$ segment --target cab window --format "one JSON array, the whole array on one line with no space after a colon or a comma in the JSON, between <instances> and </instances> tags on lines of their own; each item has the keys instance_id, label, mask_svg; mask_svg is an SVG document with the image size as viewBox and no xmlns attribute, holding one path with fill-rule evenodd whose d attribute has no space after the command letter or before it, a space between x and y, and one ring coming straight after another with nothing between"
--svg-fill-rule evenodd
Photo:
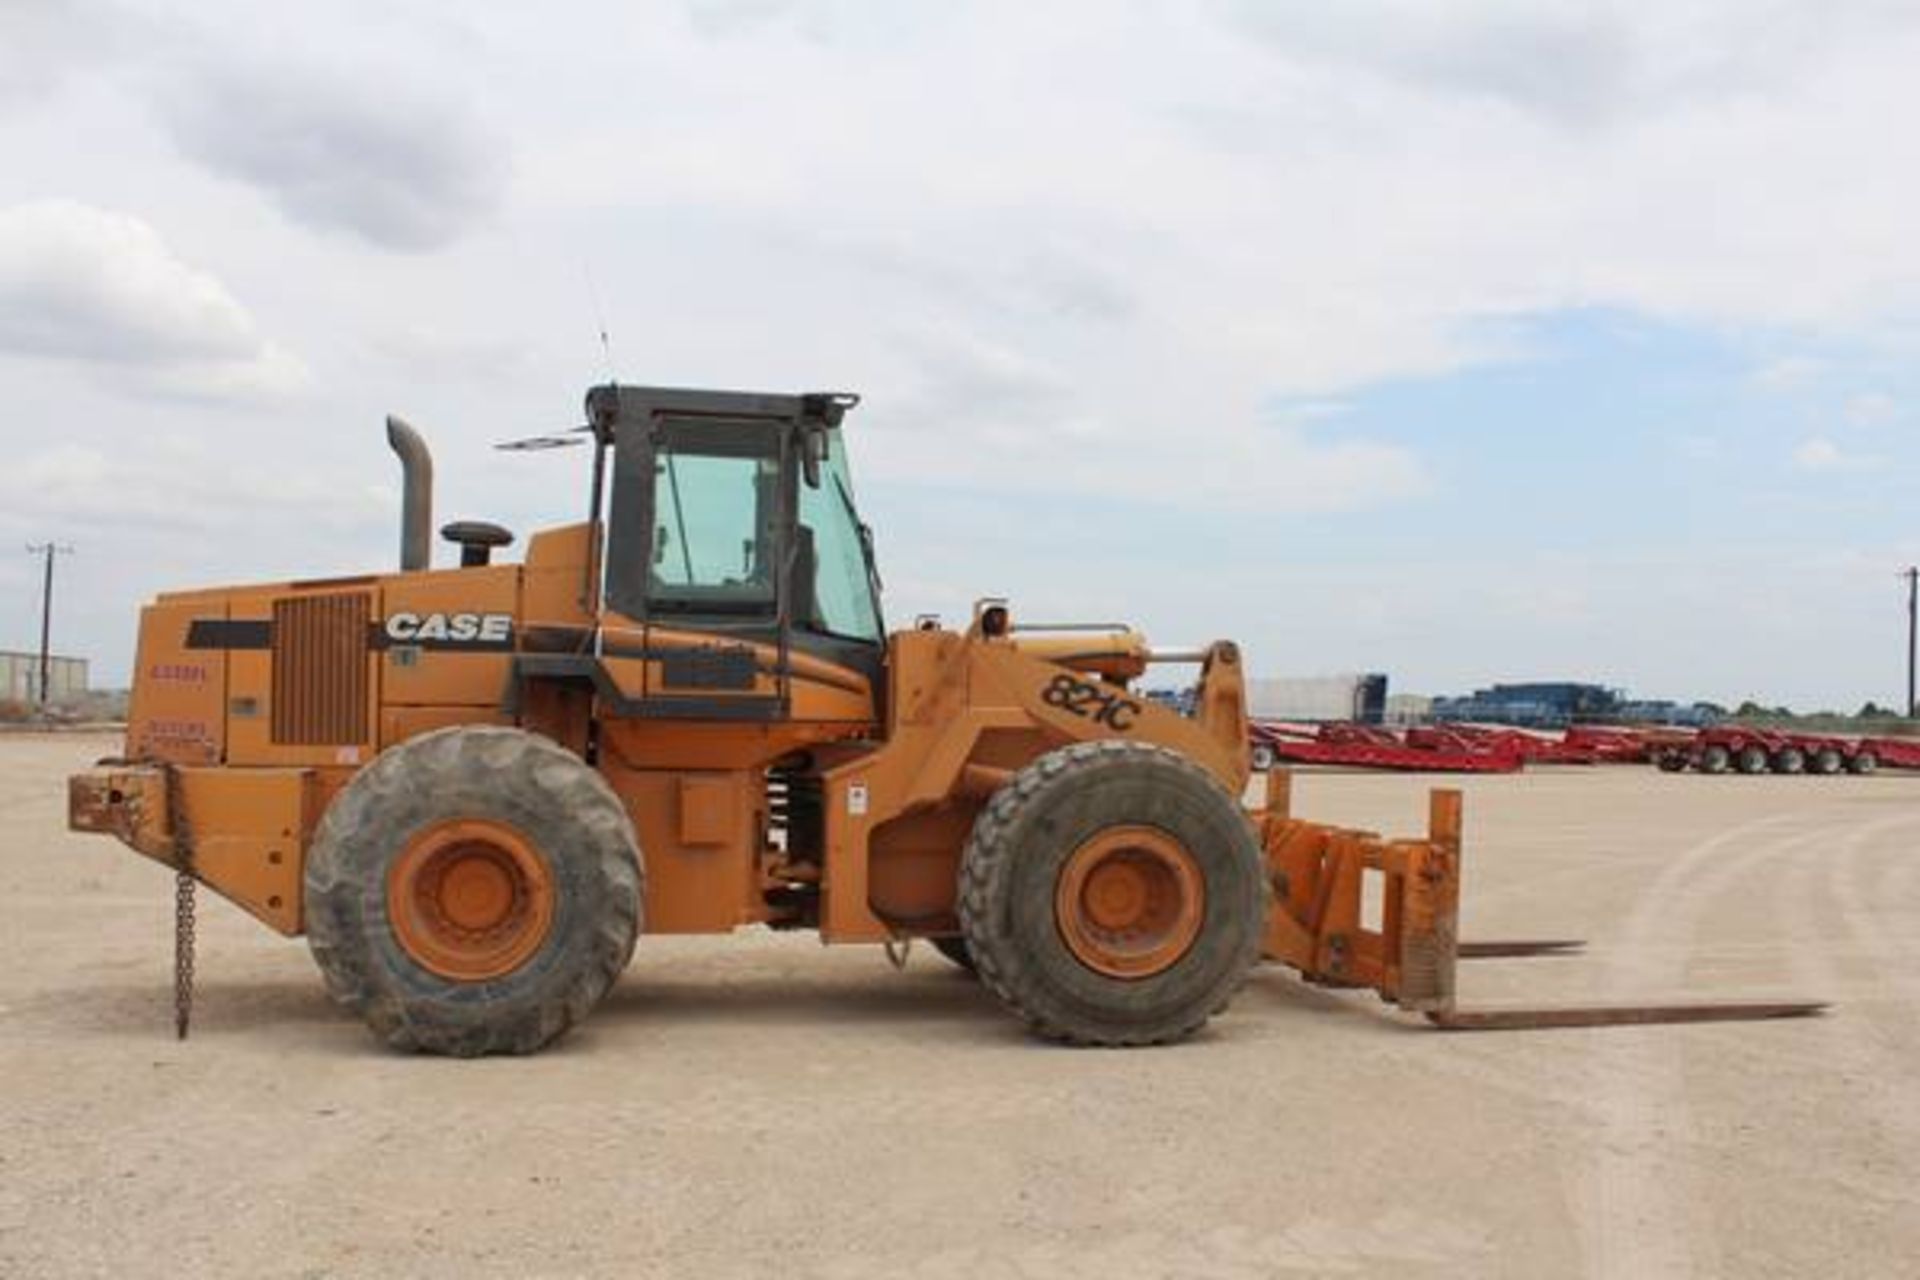
<instances>
[{"instance_id":1,"label":"cab window","mask_svg":"<svg viewBox=\"0 0 1920 1280\"><path fill-rule=\"evenodd\" d=\"M770 440L760 449L718 440L704 441L692 430L671 433L657 445L654 456L653 501L654 522L648 593L651 608L662 613L773 613L775 601L776 566L775 543L779 465Z\"/></svg>"}]
</instances>

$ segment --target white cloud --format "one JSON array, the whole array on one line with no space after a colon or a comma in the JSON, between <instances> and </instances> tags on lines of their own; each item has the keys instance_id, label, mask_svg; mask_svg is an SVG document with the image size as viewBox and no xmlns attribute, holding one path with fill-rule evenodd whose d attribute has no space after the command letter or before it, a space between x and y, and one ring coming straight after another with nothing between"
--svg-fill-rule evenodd
<instances>
[{"instance_id":1,"label":"white cloud","mask_svg":"<svg viewBox=\"0 0 1920 1280\"><path fill-rule=\"evenodd\" d=\"M384 520L395 503L376 486L343 482L341 477L312 467L290 467L270 455L174 437L108 451L93 444L48 444L14 459L0 474L0 526L23 532L54 525L82 537L134 532L145 538L157 534L205 534L218 530L253 538L295 528L308 535L361 529Z\"/></svg>"},{"instance_id":2,"label":"white cloud","mask_svg":"<svg viewBox=\"0 0 1920 1280\"><path fill-rule=\"evenodd\" d=\"M626 78L619 102L571 97L526 126L524 194L571 207L708 210L739 240L808 233L894 260L889 286L843 301L952 312L1003 329L1023 245L1069 243L1124 297L1108 348L1140 345L1113 362L1142 368L1152 348L1182 360L1190 380L1261 374L1275 388L1320 397L1389 377L1418 376L1515 356L1512 325L1566 307L1620 308L1682 322L1863 335L1920 308L1920 250L1898 210L1920 201L1920 168L1883 123L1910 114L1920 15L1885 7L1837 13L1778 3L1586 8L1515 3L1333 5L1271 3L1115 12L1112 6L956 6L928 33L892 33L882 59L842 32L858 24L836 5L756 4L721 8L750 18L719 39L684 45L669 28L612 27L583 84ZM788 96L742 91L790 75L818 89ZM837 39L795 34L823 24Z\"/></svg>"},{"instance_id":3,"label":"white cloud","mask_svg":"<svg viewBox=\"0 0 1920 1280\"><path fill-rule=\"evenodd\" d=\"M1821 472L1849 469L1862 465L1863 460L1844 450L1829 437L1815 436L1807 439L1797 446L1792 455L1794 464L1802 470Z\"/></svg>"},{"instance_id":4,"label":"white cloud","mask_svg":"<svg viewBox=\"0 0 1920 1280\"><path fill-rule=\"evenodd\" d=\"M44 200L0 209L0 352L81 362L121 372L143 388L210 397L282 392L299 387L307 376L299 361L261 336L252 317L218 279L179 260L152 227L135 217L65 200Z\"/></svg>"},{"instance_id":5,"label":"white cloud","mask_svg":"<svg viewBox=\"0 0 1920 1280\"><path fill-rule=\"evenodd\" d=\"M1753 372L1752 380L1756 386L1769 391L1782 392L1798 389L1818 378L1828 367L1827 362L1814 357L1802 355L1791 355L1772 360Z\"/></svg>"},{"instance_id":6,"label":"white cloud","mask_svg":"<svg viewBox=\"0 0 1920 1280\"><path fill-rule=\"evenodd\" d=\"M195 65L177 76L161 97L164 116L184 152L215 171L253 185L296 221L324 230L349 232L372 244L399 251L434 250L452 243L493 212L503 197L506 168L503 139L489 136L469 114L402 81L375 77L364 67L337 75L282 56L260 63L232 61Z\"/></svg>"},{"instance_id":7,"label":"white cloud","mask_svg":"<svg viewBox=\"0 0 1920 1280\"><path fill-rule=\"evenodd\" d=\"M902 344L909 363L895 377L874 387L873 408L862 416L877 428L862 432L862 473L884 481L938 478L939 483L1044 494L1091 493L1116 501L1137 500L1167 509L1330 511L1376 508L1430 492L1432 479L1410 449L1359 438L1344 439L1328 422L1331 406L1307 404L1296 414L1262 414L1251 384L1191 385L1177 382L1155 385L1149 369L1112 368L1102 377L1074 385L1063 367L1022 349L972 336L918 335Z\"/></svg>"},{"instance_id":8,"label":"white cloud","mask_svg":"<svg viewBox=\"0 0 1920 1280\"><path fill-rule=\"evenodd\" d=\"M369 335L365 345L370 353L413 378L437 378L494 383L523 378L533 373L527 347L496 338L474 337L418 326L404 326Z\"/></svg>"},{"instance_id":9,"label":"white cloud","mask_svg":"<svg viewBox=\"0 0 1920 1280\"><path fill-rule=\"evenodd\" d=\"M1898 413L1898 404L1893 397L1884 392L1871 391L1859 393L1849 398L1844 411L1845 420L1849 425L1857 427L1877 426L1894 419Z\"/></svg>"},{"instance_id":10,"label":"white cloud","mask_svg":"<svg viewBox=\"0 0 1920 1280\"><path fill-rule=\"evenodd\" d=\"M1586 7L1553 6L1514 0L1436 6L1416 0L1346 0L1332 5L1305 0L1240 0L1229 10L1243 27L1293 58L1324 58L1371 70L1386 78L1428 84L1449 92L1482 95L1557 117L1576 121L1615 111L1634 73L1634 30L1620 15Z\"/></svg>"},{"instance_id":11,"label":"white cloud","mask_svg":"<svg viewBox=\"0 0 1920 1280\"><path fill-rule=\"evenodd\" d=\"M79 65L85 65L111 47L121 45L126 25L91 0L9 0L0 7L0 107L31 106L40 101Z\"/></svg>"}]
</instances>

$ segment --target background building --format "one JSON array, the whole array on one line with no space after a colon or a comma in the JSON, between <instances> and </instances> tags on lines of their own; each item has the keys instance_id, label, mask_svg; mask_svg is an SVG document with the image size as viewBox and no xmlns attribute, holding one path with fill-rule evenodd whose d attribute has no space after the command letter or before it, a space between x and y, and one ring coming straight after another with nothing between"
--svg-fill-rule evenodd
<instances>
[{"instance_id":1,"label":"background building","mask_svg":"<svg viewBox=\"0 0 1920 1280\"><path fill-rule=\"evenodd\" d=\"M1399 726L1423 724L1431 719L1434 699L1428 695L1397 693L1388 695L1386 699L1386 723Z\"/></svg>"},{"instance_id":2,"label":"background building","mask_svg":"<svg viewBox=\"0 0 1920 1280\"><path fill-rule=\"evenodd\" d=\"M35 702L39 700L40 665L38 653L0 651L0 701ZM75 700L84 697L89 691L88 661L83 658L53 656L49 664L50 698L55 702Z\"/></svg>"}]
</instances>

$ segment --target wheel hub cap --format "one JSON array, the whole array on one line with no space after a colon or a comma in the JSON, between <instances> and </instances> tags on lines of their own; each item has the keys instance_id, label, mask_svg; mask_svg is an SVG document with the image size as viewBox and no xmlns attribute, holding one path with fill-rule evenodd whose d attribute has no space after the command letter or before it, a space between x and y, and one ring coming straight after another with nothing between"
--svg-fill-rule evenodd
<instances>
[{"instance_id":1,"label":"wheel hub cap","mask_svg":"<svg viewBox=\"0 0 1920 1280\"><path fill-rule=\"evenodd\" d=\"M1175 839L1154 827L1128 826L1107 829L1079 845L1064 862L1056 887L1055 914L1062 940L1081 963L1108 976L1129 979L1145 978L1167 970L1188 952L1198 935L1205 913L1205 882L1191 854Z\"/></svg>"},{"instance_id":2,"label":"wheel hub cap","mask_svg":"<svg viewBox=\"0 0 1920 1280\"><path fill-rule=\"evenodd\" d=\"M462 820L435 825L413 837L393 864L388 877L388 915L396 940L418 964L440 976L463 981L483 981L512 973L536 953L551 929L554 896L551 872L546 862L520 833L505 824L484 820Z\"/></svg>"}]
</instances>

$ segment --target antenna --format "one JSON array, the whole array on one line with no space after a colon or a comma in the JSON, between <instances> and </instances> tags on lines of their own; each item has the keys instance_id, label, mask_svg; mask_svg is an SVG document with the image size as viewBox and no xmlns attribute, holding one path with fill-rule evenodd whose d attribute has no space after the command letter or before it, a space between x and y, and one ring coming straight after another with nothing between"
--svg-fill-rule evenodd
<instances>
[{"instance_id":1,"label":"antenna","mask_svg":"<svg viewBox=\"0 0 1920 1280\"><path fill-rule=\"evenodd\" d=\"M500 442L493 446L496 450L518 452L535 452L581 445L587 442L584 436L592 431L591 425L581 425L559 432Z\"/></svg>"},{"instance_id":2,"label":"antenna","mask_svg":"<svg viewBox=\"0 0 1920 1280\"><path fill-rule=\"evenodd\" d=\"M581 262L581 268L587 289L602 350L609 384L616 381L614 364L607 321L596 281L589 263L583 258Z\"/></svg>"}]
</instances>

